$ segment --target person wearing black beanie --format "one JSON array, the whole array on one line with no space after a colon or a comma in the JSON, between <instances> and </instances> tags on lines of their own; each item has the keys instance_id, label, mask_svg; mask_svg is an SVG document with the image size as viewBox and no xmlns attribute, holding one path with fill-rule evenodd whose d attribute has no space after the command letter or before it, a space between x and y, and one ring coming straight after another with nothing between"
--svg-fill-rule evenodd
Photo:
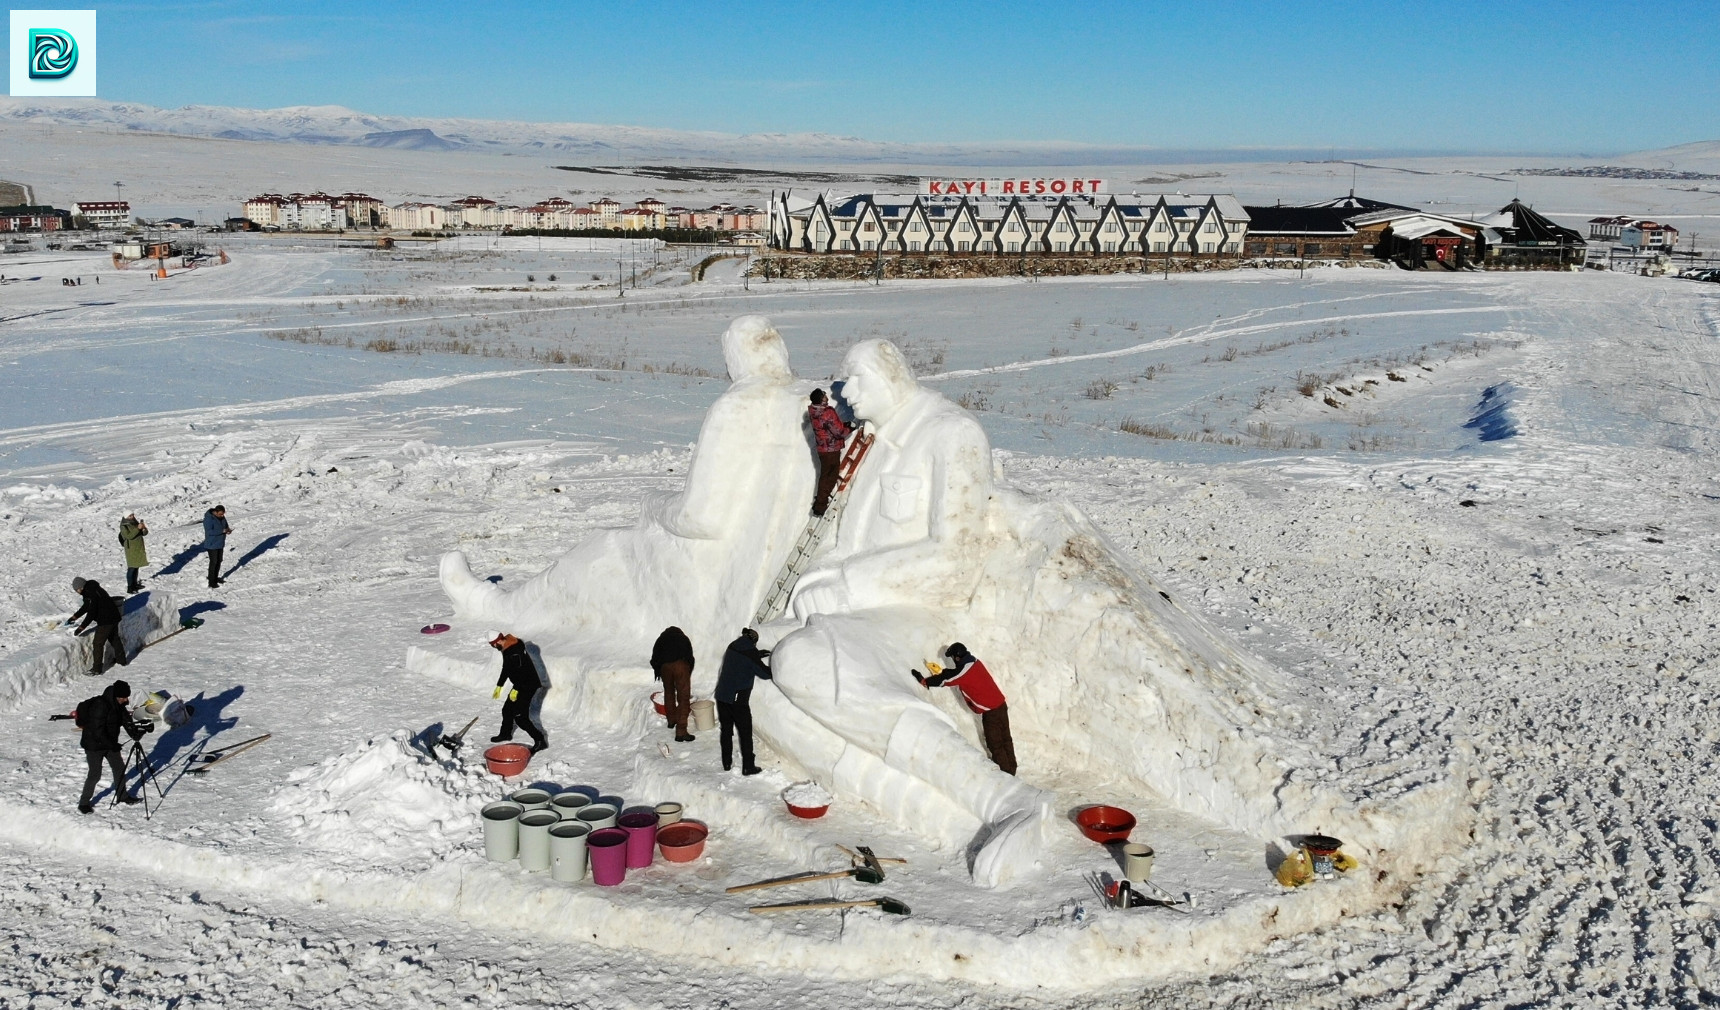
<instances>
[{"instance_id":1,"label":"person wearing black beanie","mask_svg":"<svg viewBox=\"0 0 1720 1010\"><path fill-rule=\"evenodd\" d=\"M134 724L128 711L131 689L127 681L117 680L101 694L80 703L75 712L75 724L82 730L81 745L86 752L88 773L78 806L80 813L89 814L94 812L91 800L101 775L101 767L104 760L112 770L117 801L124 804L140 803L140 798L129 792L125 784L125 768L120 749L119 734L122 728L135 740L140 739L144 732Z\"/></svg>"}]
</instances>

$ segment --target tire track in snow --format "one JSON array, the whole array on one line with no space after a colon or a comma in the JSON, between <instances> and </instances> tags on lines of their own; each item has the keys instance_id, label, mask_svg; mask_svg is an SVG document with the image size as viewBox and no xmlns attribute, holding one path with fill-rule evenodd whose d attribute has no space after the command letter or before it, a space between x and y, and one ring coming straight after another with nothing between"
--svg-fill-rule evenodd
<instances>
[{"instance_id":1,"label":"tire track in snow","mask_svg":"<svg viewBox=\"0 0 1720 1010\"><path fill-rule=\"evenodd\" d=\"M1329 316L1194 332L1186 331L1175 336L1115 350L1037 359L972 369L953 370L921 377L921 381L928 382L995 374L1025 371L1041 367L1129 356L1224 337L1242 336L1307 325L1319 325L1368 319L1447 315L1510 311L1506 306L1477 306L1473 307L1402 310Z\"/></svg>"}]
</instances>

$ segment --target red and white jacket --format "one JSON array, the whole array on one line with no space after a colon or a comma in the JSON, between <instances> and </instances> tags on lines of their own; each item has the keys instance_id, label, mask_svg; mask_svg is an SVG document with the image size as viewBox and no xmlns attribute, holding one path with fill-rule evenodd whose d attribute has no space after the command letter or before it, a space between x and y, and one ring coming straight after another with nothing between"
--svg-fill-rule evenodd
<instances>
[{"instance_id":1,"label":"red and white jacket","mask_svg":"<svg viewBox=\"0 0 1720 1010\"><path fill-rule=\"evenodd\" d=\"M939 674L925 679L926 687L937 687L948 685L956 687L971 710L977 714L1004 707L1006 703L1005 697L984 665L976 658L964 666L950 668Z\"/></svg>"}]
</instances>

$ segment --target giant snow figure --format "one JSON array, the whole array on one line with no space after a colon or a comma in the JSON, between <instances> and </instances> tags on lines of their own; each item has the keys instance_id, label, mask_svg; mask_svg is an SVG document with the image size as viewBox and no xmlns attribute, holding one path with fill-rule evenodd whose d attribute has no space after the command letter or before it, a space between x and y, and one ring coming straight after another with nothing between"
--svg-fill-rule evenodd
<instances>
[{"instance_id":1,"label":"giant snow figure","mask_svg":"<svg viewBox=\"0 0 1720 1010\"><path fill-rule=\"evenodd\" d=\"M550 656L576 660L582 672L638 666L663 628L674 624L688 632L707 668L714 670L723 647L752 617L755 606L792 546L813 493L815 470L802 424L805 394L812 386L794 380L782 338L763 316L737 318L720 338L732 385L707 412L682 494L647 500L635 527L597 533L513 592L473 576L463 552L448 552L441 560L441 582L460 614L489 622L537 643Z\"/></svg>"},{"instance_id":2,"label":"giant snow figure","mask_svg":"<svg viewBox=\"0 0 1720 1010\"><path fill-rule=\"evenodd\" d=\"M1170 806L1260 838L1319 828L1364 845L1393 843L1397 818L1353 806L1288 771L1307 764L1310 730L1284 676L1244 654L1120 559L1088 521L1068 505L1038 502L995 484L989 442L972 415L917 382L895 345L877 339L854 346L843 363L844 397L878 437L854 480L836 535L797 584L787 616L759 630L774 648L774 683L761 683L752 697L758 731L774 750L839 794L862 800L915 831L972 850L974 880L990 887L1031 869L1069 808L1100 790L1161 796ZM790 381L780 341L763 319L739 319L723 337L735 384L707 416L684 494L645 511L635 529L598 534L511 595L474 579L458 553L443 559L443 583L460 610L540 635L546 655L571 654L585 676L639 664L659 628L678 623L709 651L749 620L805 521L814 478L800 386ZM943 692L924 692L909 671L957 639L986 662L1008 699L1022 777L1003 774L984 755L974 718ZM599 661L616 644L612 667Z\"/></svg>"}]
</instances>

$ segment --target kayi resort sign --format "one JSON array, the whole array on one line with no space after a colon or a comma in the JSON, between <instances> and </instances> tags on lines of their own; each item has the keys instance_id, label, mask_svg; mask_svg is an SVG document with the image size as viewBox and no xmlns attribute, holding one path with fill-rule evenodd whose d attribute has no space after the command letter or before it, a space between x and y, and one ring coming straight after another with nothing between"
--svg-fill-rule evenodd
<instances>
[{"instance_id":1,"label":"kayi resort sign","mask_svg":"<svg viewBox=\"0 0 1720 1010\"><path fill-rule=\"evenodd\" d=\"M919 191L921 195L944 196L985 196L990 197L1088 195L1108 192L1108 182L1102 179L1064 177L1054 178L1036 178L973 179L921 179Z\"/></svg>"}]
</instances>

